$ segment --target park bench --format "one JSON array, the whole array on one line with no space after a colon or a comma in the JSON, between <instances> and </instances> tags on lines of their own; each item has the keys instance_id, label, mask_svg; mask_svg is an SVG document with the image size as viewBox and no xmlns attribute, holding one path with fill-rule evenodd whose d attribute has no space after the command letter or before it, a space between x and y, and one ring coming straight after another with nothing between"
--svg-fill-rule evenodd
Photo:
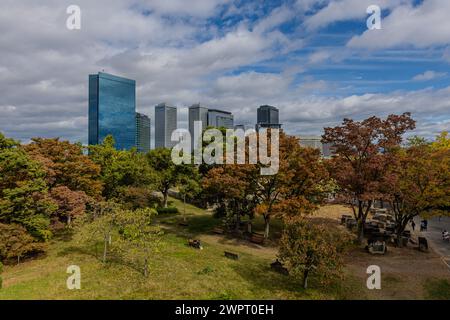
<instances>
[{"instance_id":1,"label":"park bench","mask_svg":"<svg viewBox=\"0 0 450 320\"><path fill-rule=\"evenodd\" d=\"M219 227L215 227L213 230L213 233L218 234L224 234L224 229Z\"/></svg>"},{"instance_id":2,"label":"park bench","mask_svg":"<svg viewBox=\"0 0 450 320\"><path fill-rule=\"evenodd\" d=\"M352 216L350 215L345 214L341 216L341 223L342 225L346 224L346 223L348 219L352 219Z\"/></svg>"},{"instance_id":3,"label":"park bench","mask_svg":"<svg viewBox=\"0 0 450 320\"><path fill-rule=\"evenodd\" d=\"M372 254L382 254L384 255L387 251L386 242L384 241L376 240L374 241L369 241L369 243L367 247L368 252Z\"/></svg>"},{"instance_id":4,"label":"park bench","mask_svg":"<svg viewBox=\"0 0 450 320\"><path fill-rule=\"evenodd\" d=\"M239 259L239 255L231 252L225 251L224 253L225 257L229 258L230 259L237 260Z\"/></svg>"},{"instance_id":5,"label":"park bench","mask_svg":"<svg viewBox=\"0 0 450 320\"><path fill-rule=\"evenodd\" d=\"M257 233L252 233L251 236L250 240L252 243L259 244L263 244L265 240L264 235Z\"/></svg>"},{"instance_id":6,"label":"park bench","mask_svg":"<svg viewBox=\"0 0 450 320\"><path fill-rule=\"evenodd\" d=\"M189 239L188 241L188 245L191 247L198 249L202 249L201 243L200 240L193 239Z\"/></svg>"},{"instance_id":7,"label":"park bench","mask_svg":"<svg viewBox=\"0 0 450 320\"><path fill-rule=\"evenodd\" d=\"M288 275L289 273L287 269L288 268L285 268L281 262L277 259L275 262L271 263L271 269L274 270L274 271L284 275Z\"/></svg>"}]
</instances>

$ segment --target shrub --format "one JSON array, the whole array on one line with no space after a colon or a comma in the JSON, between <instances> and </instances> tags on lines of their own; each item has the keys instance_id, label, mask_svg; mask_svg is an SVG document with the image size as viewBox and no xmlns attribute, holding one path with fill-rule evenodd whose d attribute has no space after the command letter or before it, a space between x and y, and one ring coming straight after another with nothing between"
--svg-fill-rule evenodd
<instances>
[{"instance_id":1,"label":"shrub","mask_svg":"<svg viewBox=\"0 0 450 320\"><path fill-rule=\"evenodd\" d=\"M178 208L174 207L169 207L165 208L161 207L157 209L158 214L175 214L179 213L179 212Z\"/></svg>"}]
</instances>

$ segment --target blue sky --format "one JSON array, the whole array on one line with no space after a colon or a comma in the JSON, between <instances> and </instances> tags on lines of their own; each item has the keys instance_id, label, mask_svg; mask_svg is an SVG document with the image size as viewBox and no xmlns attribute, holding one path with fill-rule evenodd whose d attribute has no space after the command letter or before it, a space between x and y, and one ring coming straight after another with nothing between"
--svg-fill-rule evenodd
<instances>
[{"instance_id":1,"label":"blue sky","mask_svg":"<svg viewBox=\"0 0 450 320\"><path fill-rule=\"evenodd\" d=\"M137 80L137 109L153 118L153 107L162 101L178 106L179 127L187 127L187 106L199 102L213 108L222 108L235 114L235 123L253 125L256 120L256 108L262 104L272 104L280 109L280 116L286 131L292 134L320 134L325 126L337 125L346 117L360 119L373 115L382 116L410 111L418 122L416 133L430 138L450 126L450 22L446 14L450 11L450 0L285 0L269 1L197 0L128 0L72 1L60 0L32 1L1 0L0 9L0 98L0 131L26 142L33 136L60 137L74 141L87 142L87 75L101 70ZM72 3L81 8L81 30L66 29L67 8ZM368 5L379 5L382 10L381 30L367 30Z\"/></svg>"}]
</instances>

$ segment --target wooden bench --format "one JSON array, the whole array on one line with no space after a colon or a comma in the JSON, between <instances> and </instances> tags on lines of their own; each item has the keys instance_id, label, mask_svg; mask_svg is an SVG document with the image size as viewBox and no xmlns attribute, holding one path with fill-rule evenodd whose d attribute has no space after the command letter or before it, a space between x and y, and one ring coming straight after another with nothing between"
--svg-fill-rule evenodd
<instances>
[{"instance_id":1,"label":"wooden bench","mask_svg":"<svg viewBox=\"0 0 450 320\"><path fill-rule=\"evenodd\" d=\"M188 245L191 247L198 249L202 249L201 243L200 240L193 239L189 239L188 241Z\"/></svg>"},{"instance_id":2,"label":"wooden bench","mask_svg":"<svg viewBox=\"0 0 450 320\"><path fill-rule=\"evenodd\" d=\"M225 257L229 258L230 259L237 260L239 259L239 255L231 252L225 251L224 253Z\"/></svg>"},{"instance_id":3,"label":"wooden bench","mask_svg":"<svg viewBox=\"0 0 450 320\"><path fill-rule=\"evenodd\" d=\"M274 270L274 271L284 275L288 275L289 273L287 269L288 268L285 268L281 262L277 259L275 262L271 263L271 269Z\"/></svg>"},{"instance_id":4,"label":"wooden bench","mask_svg":"<svg viewBox=\"0 0 450 320\"><path fill-rule=\"evenodd\" d=\"M219 227L215 227L213 230L213 233L218 234L224 234L224 229Z\"/></svg>"},{"instance_id":5,"label":"wooden bench","mask_svg":"<svg viewBox=\"0 0 450 320\"><path fill-rule=\"evenodd\" d=\"M251 236L250 240L252 243L259 244L263 244L265 240L264 235L256 233L252 233Z\"/></svg>"}]
</instances>

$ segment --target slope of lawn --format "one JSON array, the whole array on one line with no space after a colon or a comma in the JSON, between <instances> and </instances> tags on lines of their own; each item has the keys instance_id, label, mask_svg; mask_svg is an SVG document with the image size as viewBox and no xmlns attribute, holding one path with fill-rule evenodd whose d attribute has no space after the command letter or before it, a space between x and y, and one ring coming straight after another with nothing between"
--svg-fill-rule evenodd
<instances>
[{"instance_id":1,"label":"slope of lawn","mask_svg":"<svg viewBox=\"0 0 450 320\"><path fill-rule=\"evenodd\" d=\"M173 204L180 208L180 214L176 215L159 216L157 220L166 230L164 237L164 245L160 253L153 257L150 267L150 275L147 279L138 271L119 262L104 265L93 255L83 251L73 240L53 240L45 257L27 261L16 266L6 266L3 273L4 285L0 292L0 299L333 299L361 297L355 287L353 278L349 275L346 282L323 288L312 279L311 284L312 289L305 291L291 278L271 271L270 264L276 257L276 248L264 248L240 242L236 244L231 240L221 236L214 235L209 231L220 222L213 218L210 212L188 205L186 214L190 226L182 227L178 225L184 207L179 201L172 199ZM67 276L66 270L68 266L73 264L81 267L82 290L67 290L66 285ZM201 238L204 250L197 250L189 247L185 244L190 236ZM224 258L224 250L232 251L240 255L240 259L236 261Z\"/></svg>"}]
</instances>

